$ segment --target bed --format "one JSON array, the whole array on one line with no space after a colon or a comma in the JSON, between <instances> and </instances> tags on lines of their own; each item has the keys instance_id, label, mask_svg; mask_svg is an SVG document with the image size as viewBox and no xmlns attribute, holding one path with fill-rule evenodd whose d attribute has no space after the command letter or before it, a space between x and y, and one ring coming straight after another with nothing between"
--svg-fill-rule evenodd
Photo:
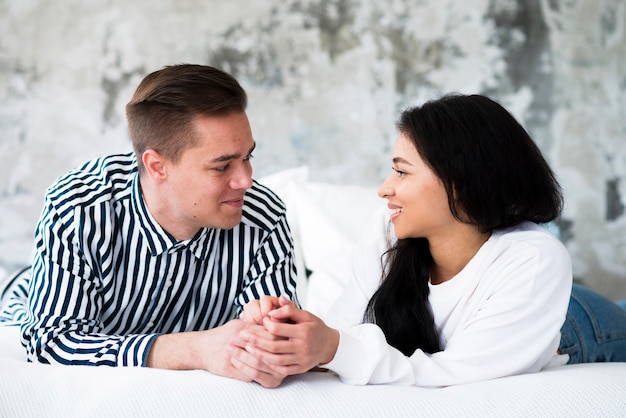
<instances>
[{"instance_id":1,"label":"bed","mask_svg":"<svg viewBox=\"0 0 626 418\"><path fill-rule=\"evenodd\" d=\"M353 386L342 383L333 373L313 372L287 378L279 388L266 389L255 383L247 383L216 376L204 371L172 371L141 368L119 368L76 366L54 366L27 363L19 339L19 329L14 326L0 327L0 417L111 417L115 416L188 417L202 416L319 417L457 417L490 416L499 417L626 417L626 363L604 363L561 366L534 374L515 376L477 383L437 389L396 386ZM298 285L301 302L308 309L322 317L346 283L349 256L362 224L384 203L376 197L375 190L356 186L341 186L310 182L305 166L264 177L261 182L273 188L285 201L295 241L300 274Z\"/></svg>"}]
</instances>

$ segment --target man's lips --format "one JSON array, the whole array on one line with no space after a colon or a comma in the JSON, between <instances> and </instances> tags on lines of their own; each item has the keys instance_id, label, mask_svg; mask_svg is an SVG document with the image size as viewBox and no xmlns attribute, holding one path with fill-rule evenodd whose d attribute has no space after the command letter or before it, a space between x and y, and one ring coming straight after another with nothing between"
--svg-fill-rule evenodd
<instances>
[{"instance_id":1,"label":"man's lips","mask_svg":"<svg viewBox=\"0 0 626 418\"><path fill-rule=\"evenodd\" d=\"M238 198L230 199L222 201L222 203L227 205L237 207L239 208L243 207L244 203L244 198L242 197L236 197Z\"/></svg>"}]
</instances>

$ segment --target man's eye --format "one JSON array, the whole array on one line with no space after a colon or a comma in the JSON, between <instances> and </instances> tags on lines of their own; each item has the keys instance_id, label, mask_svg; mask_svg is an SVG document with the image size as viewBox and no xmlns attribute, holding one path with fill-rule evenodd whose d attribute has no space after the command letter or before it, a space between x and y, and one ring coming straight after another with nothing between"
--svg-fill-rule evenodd
<instances>
[{"instance_id":1,"label":"man's eye","mask_svg":"<svg viewBox=\"0 0 626 418\"><path fill-rule=\"evenodd\" d=\"M227 171L230 166L230 164L226 164L226 165L218 167L215 168L216 171L223 172Z\"/></svg>"},{"instance_id":2,"label":"man's eye","mask_svg":"<svg viewBox=\"0 0 626 418\"><path fill-rule=\"evenodd\" d=\"M250 154L244 158L244 161L248 161L254 158L255 157L251 154Z\"/></svg>"}]
</instances>

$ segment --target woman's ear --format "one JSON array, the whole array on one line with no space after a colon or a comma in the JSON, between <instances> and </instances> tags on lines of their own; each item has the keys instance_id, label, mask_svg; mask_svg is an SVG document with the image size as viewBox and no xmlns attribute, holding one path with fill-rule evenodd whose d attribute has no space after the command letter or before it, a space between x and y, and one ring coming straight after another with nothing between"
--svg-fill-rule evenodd
<instances>
[{"instance_id":1,"label":"woman's ear","mask_svg":"<svg viewBox=\"0 0 626 418\"><path fill-rule=\"evenodd\" d=\"M147 175L152 178L154 182L158 183L162 183L166 179L167 175L166 165L166 161L164 157L156 151L152 149L148 149L143 153L142 157L142 161Z\"/></svg>"}]
</instances>

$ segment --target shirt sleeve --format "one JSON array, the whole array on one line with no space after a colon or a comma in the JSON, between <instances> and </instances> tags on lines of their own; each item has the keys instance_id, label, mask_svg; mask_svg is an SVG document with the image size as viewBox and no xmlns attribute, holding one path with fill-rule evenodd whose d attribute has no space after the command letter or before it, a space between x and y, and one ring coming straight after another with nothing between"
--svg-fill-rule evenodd
<instances>
[{"instance_id":1,"label":"shirt sleeve","mask_svg":"<svg viewBox=\"0 0 626 418\"><path fill-rule=\"evenodd\" d=\"M559 243L541 251L530 246L514 249L514 257L498 257L481 275L484 281L456 313L463 316L455 330L448 337L443 351L432 354L417 350L409 357L387 344L383 331L376 325L355 322L356 315L348 313L353 309L362 309L372 292L373 277L355 277L353 281L362 285L352 285L347 289L361 301L351 305L335 306L339 310L340 338L339 347L332 361L323 366L337 373L344 382L354 384L391 384L436 387L468 383L511 375L538 371L552 360L556 354L571 287L571 261L565 248ZM367 262L356 257L356 261L364 266ZM358 293L359 286L366 292ZM353 322L348 325L350 314Z\"/></svg>"},{"instance_id":2,"label":"shirt sleeve","mask_svg":"<svg viewBox=\"0 0 626 418\"><path fill-rule=\"evenodd\" d=\"M103 333L100 315L103 304L98 277L85 261L77 241L77 232L73 225L73 213L58 213L50 199L46 197L46 204L36 230L36 250L30 284L27 317L21 326L22 342L26 348L28 360L32 362L80 365L145 366L150 347L157 335L107 335Z\"/></svg>"},{"instance_id":3,"label":"shirt sleeve","mask_svg":"<svg viewBox=\"0 0 626 418\"><path fill-rule=\"evenodd\" d=\"M15 273L8 279L0 297L0 325L10 325L14 326L22 323L26 314L26 301L28 297L28 288L31 272L31 266L27 266Z\"/></svg>"},{"instance_id":4,"label":"shirt sleeve","mask_svg":"<svg viewBox=\"0 0 626 418\"><path fill-rule=\"evenodd\" d=\"M299 304L296 292L296 271L293 240L284 209L282 214L261 242L253 257L243 290L235 301L238 315L240 314L245 304L252 300L258 299L265 295L278 296L283 295Z\"/></svg>"}]
</instances>

